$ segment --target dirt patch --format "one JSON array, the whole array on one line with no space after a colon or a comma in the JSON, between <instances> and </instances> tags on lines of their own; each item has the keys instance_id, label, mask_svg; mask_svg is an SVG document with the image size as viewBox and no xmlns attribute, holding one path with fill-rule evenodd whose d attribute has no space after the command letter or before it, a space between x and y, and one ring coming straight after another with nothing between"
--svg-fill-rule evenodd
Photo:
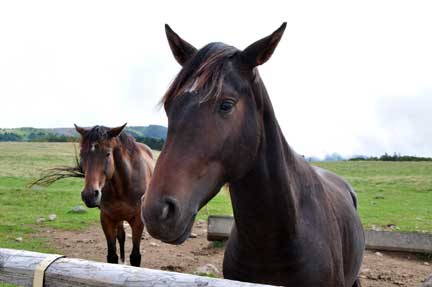
<instances>
[{"instance_id":1,"label":"dirt patch","mask_svg":"<svg viewBox=\"0 0 432 287\"><path fill-rule=\"evenodd\" d=\"M361 271L362 282L364 286L381 286L385 287L396 286L412 286L419 287L424 280L432 273L432 264L431 260L421 260L414 254L391 252L377 252L368 250L366 253Z\"/></svg>"},{"instance_id":2,"label":"dirt patch","mask_svg":"<svg viewBox=\"0 0 432 287\"><path fill-rule=\"evenodd\" d=\"M213 243L206 240L207 232L207 224L203 221L197 221L194 226L192 233L196 235L196 238L190 238L184 244L177 246L163 243L152 238L148 233L144 232L141 244L141 252L142 258L141 267L188 273L192 273L196 271L198 267L208 264L213 264L218 270L217 276L222 276L221 269L224 247L213 247ZM50 245L54 247L58 252L69 257L79 258L97 261L106 262L106 256L107 252L106 241L100 225L95 225L83 231L67 231L47 229L40 235L47 239ZM132 247L130 227L125 223L126 238L125 251L127 264L129 264L129 255Z\"/></svg>"},{"instance_id":3,"label":"dirt patch","mask_svg":"<svg viewBox=\"0 0 432 287\"><path fill-rule=\"evenodd\" d=\"M188 273L201 272L203 266L211 264L212 275L221 277L224 248L207 241L207 227L205 221L199 221L194 224L193 232L197 238L191 238L179 246L165 244L152 238L145 232L141 245L142 260L141 267ZM419 286L432 271L432 262L418 259L415 255L403 253L366 251L364 261L361 272L362 284L368 287ZM41 235L48 239L49 243L60 253L72 257L97 261L106 262L106 244L104 235L99 225L95 225L86 230L78 232L45 229ZM131 232L129 226L125 226L127 236L126 243L126 259L127 263L131 247Z\"/></svg>"}]
</instances>

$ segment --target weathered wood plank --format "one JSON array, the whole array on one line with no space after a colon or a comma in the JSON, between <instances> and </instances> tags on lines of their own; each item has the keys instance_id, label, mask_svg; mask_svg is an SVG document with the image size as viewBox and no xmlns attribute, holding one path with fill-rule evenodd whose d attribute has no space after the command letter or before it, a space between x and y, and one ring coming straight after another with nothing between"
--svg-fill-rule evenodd
<instances>
[{"instance_id":1,"label":"weathered wood plank","mask_svg":"<svg viewBox=\"0 0 432 287\"><path fill-rule=\"evenodd\" d=\"M224 287L228 286L241 287L247 287L270 286L268 285L254 284L228 280L212 278L172 272L148 269L122 265L103 263L71 258L61 258L51 264L45 272L45 286L52 287L92 286L92 287L119 286L128 286L153 287L158 286L199 287L205 286ZM32 286L33 275L37 264L50 255L41 253L9 249L0 248L0 282L5 282L23 286Z\"/></svg>"},{"instance_id":2,"label":"weathered wood plank","mask_svg":"<svg viewBox=\"0 0 432 287\"><path fill-rule=\"evenodd\" d=\"M432 274L430 274L425 280L421 286L422 287L432 287Z\"/></svg>"},{"instance_id":3,"label":"weathered wood plank","mask_svg":"<svg viewBox=\"0 0 432 287\"><path fill-rule=\"evenodd\" d=\"M366 249L397 251L409 252L428 253L432 253L432 234L427 233L401 232L391 232L366 230L365 232ZM207 237L209 241L221 240L225 240L229 237L234 221L233 217L227 216L208 216L208 233Z\"/></svg>"},{"instance_id":4,"label":"weathered wood plank","mask_svg":"<svg viewBox=\"0 0 432 287\"><path fill-rule=\"evenodd\" d=\"M369 249L383 250L394 251L415 252L420 253L432 253L432 234L425 233L403 232L393 232L377 231L367 230L365 232L366 244L366 248Z\"/></svg>"},{"instance_id":5,"label":"weathered wood plank","mask_svg":"<svg viewBox=\"0 0 432 287\"><path fill-rule=\"evenodd\" d=\"M45 254L33 252L22 252L10 249L0 249L0 282L6 282L15 284L21 286L32 286L33 280L34 271L36 267L41 261L48 256Z\"/></svg>"},{"instance_id":6,"label":"weathered wood plank","mask_svg":"<svg viewBox=\"0 0 432 287\"><path fill-rule=\"evenodd\" d=\"M208 226L207 239L210 241L220 241L225 240L229 237L234 221L232 216L209 216L208 219Z\"/></svg>"}]
</instances>

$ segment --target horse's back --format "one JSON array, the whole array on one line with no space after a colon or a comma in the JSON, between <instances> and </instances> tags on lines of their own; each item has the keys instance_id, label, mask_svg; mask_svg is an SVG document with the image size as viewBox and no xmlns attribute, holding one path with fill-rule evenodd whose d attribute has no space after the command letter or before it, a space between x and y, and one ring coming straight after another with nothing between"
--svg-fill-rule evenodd
<instances>
[{"instance_id":1,"label":"horse's back","mask_svg":"<svg viewBox=\"0 0 432 287\"><path fill-rule=\"evenodd\" d=\"M151 159L154 160L153 152L152 151L150 147L142 143L136 142L138 143L136 143L139 148L140 151L145 154Z\"/></svg>"},{"instance_id":2,"label":"horse's back","mask_svg":"<svg viewBox=\"0 0 432 287\"><path fill-rule=\"evenodd\" d=\"M325 169L319 167L313 166L313 167L319 176L325 181L329 184L334 186L343 193L346 193L347 197L349 195L350 201L351 199L353 204L356 209L357 209L358 204L357 195L355 191L349 183L342 178L336 174L332 172Z\"/></svg>"},{"instance_id":3,"label":"horse's back","mask_svg":"<svg viewBox=\"0 0 432 287\"><path fill-rule=\"evenodd\" d=\"M137 141L136 145L137 145L141 155L146 165L149 166L152 171L153 171L155 162L154 156L152 151L151 148L146 145L142 143L138 143Z\"/></svg>"}]
</instances>

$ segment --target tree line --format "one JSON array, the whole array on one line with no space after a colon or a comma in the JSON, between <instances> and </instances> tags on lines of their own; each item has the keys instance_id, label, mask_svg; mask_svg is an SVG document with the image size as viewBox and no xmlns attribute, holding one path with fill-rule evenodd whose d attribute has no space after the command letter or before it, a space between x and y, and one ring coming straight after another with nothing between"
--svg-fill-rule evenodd
<instances>
[{"instance_id":1,"label":"tree line","mask_svg":"<svg viewBox=\"0 0 432 287\"><path fill-rule=\"evenodd\" d=\"M25 136L10 132L6 132L4 133L0 133L0 142L78 142L80 137L68 136L62 135L49 133L39 132L32 132ZM164 144L164 139L158 139L149 137L135 136L136 141L143 143L147 145L151 148L157 150L161 150Z\"/></svg>"},{"instance_id":2,"label":"tree line","mask_svg":"<svg viewBox=\"0 0 432 287\"><path fill-rule=\"evenodd\" d=\"M403 155L395 153L392 156L386 153L378 157L357 156L350 159L348 160L353 161L432 161L432 158L428 157L421 157L415 156Z\"/></svg>"}]
</instances>

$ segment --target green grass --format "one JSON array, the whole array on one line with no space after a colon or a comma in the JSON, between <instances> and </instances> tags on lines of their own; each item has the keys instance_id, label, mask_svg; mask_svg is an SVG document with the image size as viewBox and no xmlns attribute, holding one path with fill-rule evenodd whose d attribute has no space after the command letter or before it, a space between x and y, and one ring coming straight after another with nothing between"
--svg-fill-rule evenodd
<instances>
[{"instance_id":1,"label":"green grass","mask_svg":"<svg viewBox=\"0 0 432 287\"><path fill-rule=\"evenodd\" d=\"M363 223L366 228L370 228L374 225L383 228L390 224L396 225L396 230L405 231L432 232L432 162L369 162L365 161L355 162L346 161L348 162L333 162L313 163L316 165L332 171L347 179L352 185L356 191L359 199L359 210Z\"/></svg>"},{"instance_id":2,"label":"green grass","mask_svg":"<svg viewBox=\"0 0 432 287\"><path fill-rule=\"evenodd\" d=\"M394 230L401 231L432 232L432 162L372 162L362 161L356 162L344 161L342 162L319 162L314 165L333 171L350 182L358 194L360 215L365 228L370 229L374 226L383 229L388 229L387 225L395 225ZM198 218L205 219L209 214L216 215L232 215L232 210L228 190L224 189L209 204L200 211Z\"/></svg>"},{"instance_id":3,"label":"green grass","mask_svg":"<svg viewBox=\"0 0 432 287\"><path fill-rule=\"evenodd\" d=\"M74 206L82 204L80 199L81 181L77 179L70 179L61 181L47 188L27 188L29 179L25 178L7 177L0 177L0 200L2 203L0 207L0 246L8 248L28 249L33 250L49 252L54 251L50 247L46 246L40 238L34 238L33 234L38 233L42 227L46 227L76 230L87 227L89 224L98 220L98 209L88 209L87 213L80 214L68 213ZM53 213L57 215L56 221L48 221L48 215ZM38 217L43 217L47 220L40 224L35 223ZM22 242L18 242L14 239L18 237L23 237Z\"/></svg>"},{"instance_id":4,"label":"green grass","mask_svg":"<svg viewBox=\"0 0 432 287\"><path fill-rule=\"evenodd\" d=\"M72 143L0 143L0 247L30 250L45 252L55 252L54 248L47 245L42 236L38 235L44 227L57 228L75 230L88 227L91 223L97 222L99 217L98 209L88 209L87 213L80 214L68 213L70 209L78 205L83 205L80 198L80 192L82 188L82 179L69 179L58 182L49 187L38 187L28 188L28 184L40 175L45 169L61 165L72 165L74 158L74 148ZM53 213L57 215L56 221L48 221L48 215ZM40 224L35 223L38 217L43 217L47 220ZM23 237L21 243L15 240L19 237Z\"/></svg>"},{"instance_id":5,"label":"green grass","mask_svg":"<svg viewBox=\"0 0 432 287\"><path fill-rule=\"evenodd\" d=\"M74 165L74 144L72 143L40 143L18 142L12 143L0 143L0 177L17 177L27 179L37 177L45 169L60 165Z\"/></svg>"},{"instance_id":6,"label":"green grass","mask_svg":"<svg viewBox=\"0 0 432 287\"><path fill-rule=\"evenodd\" d=\"M210 203L203 207L198 214L197 218L206 220L209 215L231 215L233 214L231 204L229 192L227 187L225 185L220 192L210 201Z\"/></svg>"},{"instance_id":7,"label":"green grass","mask_svg":"<svg viewBox=\"0 0 432 287\"><path fill-rule=\"evenodd\" d=\"M38 187L29 189L27 185L30 181L41 175L42 170L61 165L72 165L74 161L74 148L72 143L0 143L0 247L13 248L46 252L56 252L55 246L49 246L41 233L44 227L58 229L79 230L99 222L99 209L88 209L88 213L80 214L75 214L67 212L76 205L82 205L80 194L83 184L81 179L69 179L61 181L47 188ZM358 193L360 204L360 212L364 225L368 228L375 225L384 227L388 224L395 224L400 231L423 231L432 232L432 162L333 162L315 164L328 169L346 178L354 187ZM199 212L197 219L206 219L208 215L231 215L232 211L228 191L224 188L210 203ZM46 221L41 224L36 224L36 218L41 217L47 218L50 213L54 213L58 216L54 222ZM23 237L22 243L16 241L16 237Z\"/></svg>"}]
</instances>

